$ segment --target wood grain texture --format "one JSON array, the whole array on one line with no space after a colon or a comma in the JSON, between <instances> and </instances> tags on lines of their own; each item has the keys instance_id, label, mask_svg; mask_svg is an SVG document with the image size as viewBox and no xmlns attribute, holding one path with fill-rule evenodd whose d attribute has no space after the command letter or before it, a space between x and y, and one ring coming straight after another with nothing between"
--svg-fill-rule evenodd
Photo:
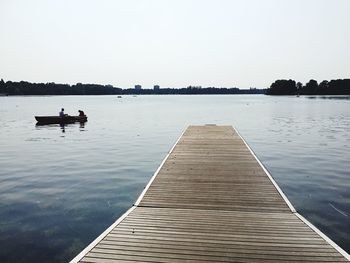
<instances>
[{"instance_id":1,"label":"wood grain texture","mask_svg":"<svg viewBox=\"0 0 350 263\"><path fill-rule=\"evenodd\" d=\"M240 137L231 126L219 126L190 126L185 132L172 151L136 207L82 258L79 262L284 262L347 262L349 261L291 211L283 198L265 172Z\"/></svg>"}]
</instances>

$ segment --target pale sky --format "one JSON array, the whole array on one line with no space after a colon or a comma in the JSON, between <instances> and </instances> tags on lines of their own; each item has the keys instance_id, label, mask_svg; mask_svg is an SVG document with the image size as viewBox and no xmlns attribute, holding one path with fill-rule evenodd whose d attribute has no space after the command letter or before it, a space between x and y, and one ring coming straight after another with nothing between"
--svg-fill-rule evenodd
<instances>
[{"instance_id":1,"label":"pale sky","mask_svg":"<svg viewBox=\"0 0 350 263\"><path fill-rule=\"evenodd\" d=\"M0 0L0 78L13 81L26 80L32 82L50 82L76 84L77 82L107 84L125 88L140 84L145 88L157 84L163 87L184 87L190 85L237 87L244 88L269 86L275 79L290 78L304 82L312 78L318 80L340 78L350 78L350 0L214 0L209 1L201 0L89 0Z\"/></svg>"}]
</instances>

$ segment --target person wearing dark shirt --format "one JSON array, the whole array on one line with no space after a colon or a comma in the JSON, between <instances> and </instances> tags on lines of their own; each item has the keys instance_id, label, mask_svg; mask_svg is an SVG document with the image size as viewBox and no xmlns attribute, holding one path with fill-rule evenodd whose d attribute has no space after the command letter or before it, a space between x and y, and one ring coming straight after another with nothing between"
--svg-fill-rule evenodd
<instances>
[{"instance_id":1,"label":"person wearing dark shirt","mask_svg":"<svg viewBox=\"0 0 350 263\"><path fill-rule=\"evenodd\" d=\"M59 116L62 117L66 116L65 115L64 113L64 109L63 107L59 113Z\"/></svg>"}]
</instances>

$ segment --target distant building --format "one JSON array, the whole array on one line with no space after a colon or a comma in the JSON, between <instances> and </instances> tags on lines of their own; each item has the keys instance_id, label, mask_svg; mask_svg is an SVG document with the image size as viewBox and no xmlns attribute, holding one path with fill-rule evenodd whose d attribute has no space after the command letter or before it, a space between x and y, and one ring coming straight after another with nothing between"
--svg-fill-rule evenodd
<instances>
[{"instance_id":1,"label":"distant building","mask_svg":"<svg viewBox=\"0 0 350 263\"><path fill-rule=\"evenodd\" d=\"M154 85L153 88L154 91L159 91L160 90L160 86L158 85Z\"/></svg>"},{"instance_id":2,"label":"distant building","mask_svg":"<svg viewBox=\"0 0 350 263\"><path fill-rule=\"evenodd\" d=\"M135 90L141 90L142 88L142 86L140 85L135 85Z\"/></svg>"}]
</instances>

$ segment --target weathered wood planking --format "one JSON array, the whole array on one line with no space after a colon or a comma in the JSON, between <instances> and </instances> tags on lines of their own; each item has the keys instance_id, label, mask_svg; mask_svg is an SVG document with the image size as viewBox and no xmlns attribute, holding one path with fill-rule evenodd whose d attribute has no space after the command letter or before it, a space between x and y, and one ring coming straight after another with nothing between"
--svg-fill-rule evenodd
<instances>
[{"instance_id":1,"label":"weathered wood planking","mask_svg":"<svg viewBox=\"0 0 350 263\"><path fill-rule=\"evenodd\" d=\"M294 209L270 175L238 133L230 126L209 126L190 126L177 142L151 180L133 207L75 258L71 262L280 262L347 262L350 256L340 248L299 214Z\"/></svg>"}]
</instances>

